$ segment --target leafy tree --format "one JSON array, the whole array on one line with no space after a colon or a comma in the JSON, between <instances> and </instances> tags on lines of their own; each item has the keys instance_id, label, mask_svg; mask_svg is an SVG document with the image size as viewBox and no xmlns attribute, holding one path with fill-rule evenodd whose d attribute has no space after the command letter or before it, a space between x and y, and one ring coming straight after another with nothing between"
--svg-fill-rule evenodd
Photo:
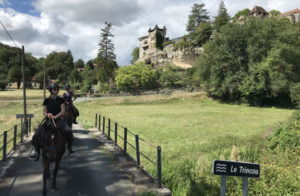
<instances>
[{"instance_id":1,"label":"leafy tree","mask_svg":"<svg viewBox=\"0 0 300 196\"><path fill-rule=\"evenodd\" d=\"M139 48L137 47L135 47L132 52L131 54L132 58L131 63L134 64L139 57Z\"/></svg>"},{"instance_id":2,"label":"leafy tree","mask_svg":"<svg viewBox=\"0 0 300 196\"><path fill-rule=\"evenodd\" d=\"M206 9L204 8L205 4L201 3L203 4L194 4L192 8L191 13L188 17L188 22L186 28L186 29L188 32L192 32L196 31L197 27L203 22L207 22L209 19L208 13Z\"/></svg>"},{"instance_id":3,"label":"leafy tree","mask_svg":"<svg viewBox=\"0 0 300 196\"><path fill-rule=\"evenodd\" d=\"M200 24L195 32L191 32L189 35L190 39L191 38L193 45L198 46L200 46L210 39L210 37L212 33L212 29L211 24L207 22L204 22Z\"/></svg>"},{"instance_id":4,"label":"leafy tree","mask_svg":"<svg viewBox=\"0 0 300 196\"><path fill-rule=\"evenodd\" d=\"M230 17L227 12L227 10L223 1L222 0L219 6L218 15L217 17L216 15L214 22L213 21L214 28L218 31L220 31L220 28L226 24L229 23L230 19Z\"/></svg>"},{"instance_id":5,"label":"leafy tree","mask_svg":"<svg viewBox=\"0 0 300 196\"><path fill-rule=\"evenodd\" d=\"M155 87L156 81L156 75L155 71L152 71L152 69L151 65L145 65L145 63L138 63L136 64L131 66L127 66L121 67L117 70L116 79L116 84L118 89L120 90L124 90L126 91L134 89L147 89Z\"/></svg>"},{"instance_id":6,"label":"leafy tree","mask_svg":"<svg viewBox=\"0 0 300 196\"><path fill-rule=\"evenodd\" d=\"M269 11L269 15L272 17L278 16L278 15L282 13L278 10L272 9L274 10Z\"/></svg>"},{"instance_id":7,"label":"leafy tree","mask_svg":"<svg viewBox=\"0 0 300 196\"><path fill-rule=\"evenodd\" d=\"M97 58L95 60L99 70L97 76L98 74L98 80L102 82L105 82L109 83L110 79L114 80L114 71L118 66L115 60L116 56L114 52L114 45L112 39L114 36L111 32L112 25L109 23L105 22L105 26L101 31L101 36L100 34L101 39L99 45L100 46Z\"/></svg>"},{"instance_id":8,"label":"leafy tree","mask_svg":"<svg viewBox=\"0 0 300 196\"><path fill-rule=\"evenodd\" d=\"M89 62L88 60L85 66L85 67L89 67L90 69L94 69L94 60L89 60Z\"/></svg>"},{"instance_id":9,"label":"leafy tree","mask_svg":"<svg viewBox=\"0 0 300 196\"><path fill-rule=\"evenodd\" d=\"M46 67L47 71L47 77L51 79L56 79L62 84L68 83L71 71L74 69L73 57L70 50L66 51L68 52L53 52L48 55L47 56L45 60Z\"/></svg>"},{"instance_id":10,"label":"leafy tree","mask_svg":"<svg viewBox=\"0 0 300 196\"><path fill-rule=\"evenodd\" d=\"M91 91L91 89L92 85L97 83L96 74L95 70L94 70L89 67L85 67L84 71L80 73L81 75L82 80L80 88L82 92L87 93L85 92Z\"/></svg>"},{"instance_id":11,"label":"leafy tree","mask_svg":"<svg viewBox=\"0 0 300 196\"><path fill-rule=\"evenodd\" d=\"M293 101L297 102L298 83L300 82L300 69L298 65L300 64L300 33L290 22L283 19L271 18L263 20L255 18L251 18L243 25L229 23L223 27L221 32L211 41L204 45L204 52L199 58L197 63L198 73L209 94L224 99L229 99L237 101L245 101L252 104L262 104L271 99L277 99L286 97Z\"/></svg>"},{"instance_id":12,"label":"leafy tree","mask_svg":"<svg viewBox=\"0 0 300 196\"><path fill-rule=\"evenodd\" d=\"M75 68L84 68L85 64L83 60L82 59L78 59L74 64Z\"/></svg>"},{"instance_id":13,"label":"leafy tree","mask_svg":"<svg viewBox=\"0 0 300 196\"><path fill-rule=\"evenodd\" d=\"M248 16L250 14L250 10L247 8L242 10L241 10L236 13L233 18L234 18L234 22L235 21L241 16Z\"/></svg>"}]
</instances>

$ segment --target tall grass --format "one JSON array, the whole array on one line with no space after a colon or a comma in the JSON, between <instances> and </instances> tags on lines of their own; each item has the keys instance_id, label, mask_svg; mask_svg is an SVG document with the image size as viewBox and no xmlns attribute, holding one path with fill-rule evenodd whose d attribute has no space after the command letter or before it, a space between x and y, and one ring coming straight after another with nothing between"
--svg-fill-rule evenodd
<instances>
[{"instance_id":1,"label":"tall grass","mask_svg":"<svg viewBox=\"0 0 300 196\"><path fill-rule=\"evenodd\" d=\"M127 127L144 139L162 147L163 175L163 183L172 189L172 195L219 195L219 177L211 175L211 168L214 159L220 159L245 161L266 163L262 156L264 153L262 148L267 136L272 132L272 129L290 117L293 111L288 109L266 108L261 108L251 107L244 105L234 105L219 103L208 98L202 93L186 93L182 94L174 94L170 96L158 95L116 98L105 98L95 101L91 101L77 104L81 114L79 120L84 126L89 127L93 126L95 121L94 116L96 112L103 115ZM250 180L249 187L250 193L261 193L268 194L269 187L272 183L267 181L271 180L269 175L273 176L281 171L276 169L272 171L273 175L262 167L262 175L261 179ZM228 178L228 195L241 195L242 187L241 179L237 178ZM156 167L142 158L141 163L155 176ZM151 155L155 161L156 151L146 146L141 146L141 151ZM295 173L289 171L289 178L296 180ZM268 190L263 192L259 192L262 188ZM135 157L134 151L131 151L133 157ZM266 186L259 186L260 182ZM293 190L287 188L287 192Z\"/></svg>"}]
</instances>

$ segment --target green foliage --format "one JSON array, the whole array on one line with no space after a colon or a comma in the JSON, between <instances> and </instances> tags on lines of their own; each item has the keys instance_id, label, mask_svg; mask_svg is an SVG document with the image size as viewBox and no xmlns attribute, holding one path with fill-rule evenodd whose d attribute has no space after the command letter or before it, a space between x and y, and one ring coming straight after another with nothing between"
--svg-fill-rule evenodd
<instances>
[{"instance_id":1,"label":"green foliage","mask_svg":"<svg viewBox=\"0 0 300 196\"><path fill-rule=\"evenodd\" d=\"M156 196L158 195L152 192L147 190L143 190L142 193L139 194L139 196Z\"/></svg>"},{"instance_id":2,"label":"green foliage","mask_svg":"<svg viewBox=\"0 0 300 196\"><path fill-rule=\"evenodd\" d=\"M297 103L299 107L300 105L300 83L295 83L297 84L291 84L290 90L290 94L291 100L294 102L292 103Z\"/></svg>"},{"instance_id":3,"label":"green foliage","mask_svg":"<svg viewBox=\"0 0 300 196\"><path fill-rule=\"evenodd\" d=\"M205 43L209 40L212 33L212 29L211 24L207 22L203 22L198 26L196 31L189 34L189 36L194 47L195 46L200 46Z\"/></svg>"},{"instance_id":4,"label":"green foliage","mask_svg":"<svg viewBox=\"0 0 300 196\"><path fill-rule=\"evenodd\" d=\"M192 48L192 43L188 38L188 36L183 36L183 38L178 42L174 44L175 51L176 50L184 50L182 49L190 50L191 52Z\"/></svg>"},{"instance_id":5,"label":"green foliage","mask_svg":"<svg viewBox=\"0 0 300 196\"><path fill-rule=\"evenodd\" d=\"M269 11L269 15L272 17L278 16L278 15L282 13L278 10L272 9L273 10Z\"/></svg>"},{"instance_id":6,"label":"green foliage","mask_svg":"<svg viewBox=\"0 0 300 196\"><path fill-rule=\"evenodd\" d=\"M161 33L156 32L155 36L156 40L156 48L157 48L161 50L163 49L163 46L164 38L161 34Z\"/></svg>"},{"instance_id":7,"label":"green foliage","mask_svg":"<svg viewBox=\"0 0 300 196\"><path fill-rule=\"evenodd\" d=\"M78 59L74 64L75 68L84 68L85 64L83 60L82 59Z\"/></svg>"},{"instance_id":8,"label":"green foliage","mask_svg":"<svg viewBox=\"0 0 300 196\"><path fill-rule=\"evenodd\" d=\"M167 41L163 42L163 48L165 48L167 46L172 44L173 46L175 43L175 41L169 40L171 41Z\"/></svg>"},{"instance_id":9,"label":"green foliage","mask_svg":"<svg viewBox=\"0 0 300 196\"><path fill-rule=\"evenodd\" d=\"M284 124L275 129L275 130L269 139L268 146L271 150L275 150L276 149L281 151L294 150L298 150L298 153L300 153L300 111L295 111L291 119Z\"/></svg>"},{"instance_id":10,"label":"green foliage","mask_svg":"<svg viewBox=\"0 0 300 196\"><path fill-rule=\"evenodd\" d=\"M209 19L208 13L206 9L204 9L205 4L197 4L195 3L192 8L191 13L188 17L188 22L186 28L187 31L190 32L194 32L202 22L207 22Z\"/></svg>"},{"instance_id":11,"label":"green foliage","mask_svg":"<svg viewBox=\"0 0 300 196\"><path fill-rule=\"evenodd\" d=\"M227 12L227 10L223 1L222 0L219 6L218 15L217 17L216 15L214 22L213 21L214 29L217 29L215 30L220 31L221 27L229 23L230 19L230 17Z\"/></svg>"},{"instance_id":12,"label":"green foliage","mask_svg":"<svg viewBox=\"0 0 300 196\"><path fill-rule=\"evenodd\" d=\"M129 66L120 67L117 71L116 78L116 84L118 89L126 91L136 89L150 89L156 86L156 74L154 70L153 72L151 65L146 65L143 63L138 63L133 65Z\"/></svg>"},{"instance_id":13,"label":"green foliage","mask_svg":"<svg viewBox=\"0 0 300 196\"><path fill-rule=\"evenodd\" d=\"M241 10L236 13L233 18L234 18L235 22L240 16L248 16L250 14L250 10L247 8L242 10Z\"/></svg>"},{"instance_id":14,"label":"green foliage","mask_svg":"<svg viewBox=\"0 0 300 196\"><path fill-rule=\"evenodd\" d=\"M131 54L132 58L131 63L134 64L139 57L139 48L137 47L135 47L132 52Z\"/></svg>"},{"instance_id":15,"label":"green foliage","mask_svg":"<svg viewBox=\"0 0 300 196\"><path fill-rule=\"evenodd\" d=\"M183 69L175 66L167 65L164 71L161 71L159 81L161 86L164 87L173 87L182 86L184 85L184 81L185 77L184 74Z\"/></svg>"},{"instance_id":16,"label":"green foliage","mask_svg":"<svg viewBox=\"0 0 300 196\"><path fill-rule=\"evenodd\" d=\"M266 100L281 97L287 97L291 100L290 95L293 95L294 102L297 94L297 88L293 85L300 82L300 69L298 65L300 64L300 46L299 32L288 21L281 19L273 18L262 20L251 18L244 25L232 24L228 24L223 27L221 32L211 41L204 46L204 54L199 57L197 64L198 66L197 71L209 94L224 99L239 101L244 101L253 104L264 104Z\"/></svg>"},{"instance_id":17,"label":"green foliage","mask_svg":"<svg viewBox=\"0 0 300 196\"><path fill-rule=\"evenodd\" d=\"M68 52L53 52L48 55L47 56L45 60L47 77L49 79L55 79L59 81L59 83L64 84L68 82L69 78L69 76L74 67L73 58L73 57L70 50L66 51Z\"/></svg>"},{"instance_id":18,"label":"green foliage","mask_svg":"<svg viewBox=\"0 0 300 196\"><path fill-rule=\"evenodd\" d=\"M80 88L80 90L84 93L88 93L86 92L91 91L91 89L92 85L97 83L96 75L96 71L88 67L86 67L82 73L81 71L82 84Z\"/></svg>"},{"instance_id":19,"label":"green foliage","mask_svg":"<svg viewBox=\"0 0 300 196\"><path fill-rule=\"evenodd\" d=\"M114 52L114 45L112 39L115 36L111 33L112 29L112 24L107 22L105 22L105 26L101 31L100 39L101 39L99 43L99 48L98 57L100 57L104 59L107 59L113 61L116 59L116 56Z\"/></svg>"},{"instance_id":20,"label":"green foliage","mask_svg":"<svg viewBox=\"0 0 300 196\"><path fill-rule=\"evenodd\" d=\"M98 66L97 77L100 82L105 82L109 83L111 81L109 80L114 80L114 72L115 70L118 66L115 60L116 56L114 52L114 45L112 39L114 36L111 32L112 25L109 23L105 22L105 26L101 31L101 40L99 44L100 48L96 59L95 62Z\"/></svg>"}]
</instances>

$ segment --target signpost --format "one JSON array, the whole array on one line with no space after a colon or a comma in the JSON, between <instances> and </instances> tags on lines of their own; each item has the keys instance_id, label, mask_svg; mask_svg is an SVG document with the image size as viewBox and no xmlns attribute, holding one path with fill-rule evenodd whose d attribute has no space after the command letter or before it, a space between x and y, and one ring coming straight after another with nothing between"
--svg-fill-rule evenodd
<instances>
[{"instance_id":1,"label":"signpost","mask_svg":"<svg viewBox=\"0 0 300 196\"><path fill-rule=\"evenodd\" d=\"M244 162L238 162L219 160L214 160L213 165L213 174L217 175L221 175L221 196L225 196L226 192L226 176L235 176L242 177L243 179L243 196L247 196L248 194L248 178L259 178L260 176L260 166L261 165L252 163Z\"/></svg>"},{"instance_id":2,"label":"signpost","mask_svg":"<svg viewBox=\"0 0 300 196\"><path fill-rule=\"evenodd\" d=\"M28 136L28 131L31 132L31 118L35 117L34 116L34 114L16 114L16 118L21 118L21 134L25 133L22 131L25 129L26 136ZM24 120L25 125L23 125L23 118ZM21 138L21 142L23 138L23 137L22 135ZM28 119L29 117L29 121L28 123Z\"/></svg>"}]
</instances>

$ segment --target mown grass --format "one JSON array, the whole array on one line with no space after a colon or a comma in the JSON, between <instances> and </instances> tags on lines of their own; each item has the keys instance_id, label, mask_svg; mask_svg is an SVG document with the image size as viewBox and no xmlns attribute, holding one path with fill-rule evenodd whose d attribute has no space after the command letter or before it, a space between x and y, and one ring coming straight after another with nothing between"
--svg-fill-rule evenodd
<instances>
[{"instance_id":1,"label":"mown grass","mask_svg":"<svg viewBox=\"0 0 300 196\"><path fill-rule=\"evenodd\" d=\"M293 182L298 181L299 171L286 168L277 162L273 165L272 158L264 150L264 144L272 130L282 122L286 121L291 115L293 110L287 109L250 107L245 105L233 105L220 103L206 97L204 93L181 93L168 96L158 95L128 97L106 98L77 104L80 111L79 121L86 127L92 127L95 123L95 113L109 117L112 121L116 121L149 142L162 147L163 175L163 183L172 189L172 195L219 195L220 178L211 174L212 163L214 159L236 160L262 163L261 179L251 179L249 183L249 195L273 195L271 187L276 186L281 182ZM228 195L242 195L242 180L238 178L228 178ZM141 142L141 151L156 161L156 150ZM144 159L140 162L156 177L156 167ZM290 186L285 189L287 194L294 195L295 186ZM128 147L130 154L135 158L134 150ZM122 135L122 129L118 128L119 134ZM287 158L285 155L274 159ZM266 166L271 163L273 170ZM134 136L129 141L134 144ZM295 166L287 163L291 169ZM277 175L281 176L279 181ZM285 173L287 177L282 177Z\"/></svg>"},{"instance_id":2,"label":"mown grass","mask_svg":"<svg viewBox=\"0 0 300 196\"><path fill-rule=\"evenodd\" d=\"M14 125L20 125L21 119L16 119L16 114L22 114L24 111L23 101L15 101L23 99L23 93L22 89L14 89L12 90L0 91L0 135L2 135L4 131L8 131L8 141L13 137L13 129ZM42 119L42 108L43 90L27 90L27 113L33 113L34 117L32 120L32 131L34 131L33 128L36 128ZM3 136L0 136L0 149L3 145ZM8 151L12 149L13 144L11 141L8 145ZM2 150L0 150L0 160L2 157ZM20 126L18 126L18 133L20 133ZM31 99L35 99L34 101L30 101ZM18 142L20 139L18 137Z\"/></svg>"},{"instance_id":3,"label":"mown grass","mask_svg":"<svg viewBox=\"0 0 300 196\"><path fill-rule=\"evenodd\" d=\"M4 101L5 100L9 101L14 100L22 100L23 98L23 89L8 89L4 91L0 91L0 101ZM43 90L37 89L26 89L26 98L27 100L34 99L43 99ZM46 92L46 96L49 96L49 92L47 90Z\"/></svg>"}]
</instances>

